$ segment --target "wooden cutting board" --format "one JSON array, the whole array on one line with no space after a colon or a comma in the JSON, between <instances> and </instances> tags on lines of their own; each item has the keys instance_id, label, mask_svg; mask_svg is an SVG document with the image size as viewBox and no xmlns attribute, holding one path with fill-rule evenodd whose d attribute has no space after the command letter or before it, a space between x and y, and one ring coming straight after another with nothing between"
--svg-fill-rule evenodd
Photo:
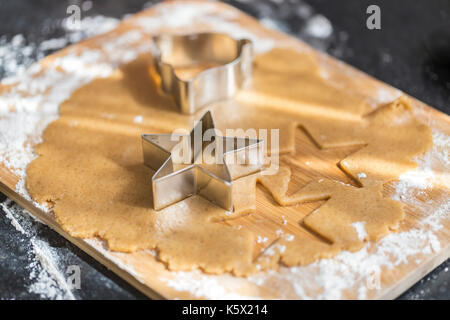
<instances>
[{"instance_id":1,"label":"wooden cutting board","mask_svg":"<svg viewBox=\"0 0 450 320\"><path fill-rule=\"evenodd\" d=\"M209 275L198 272L172 272L155 259L154 252L148 250L128 254L109 251L100 240L73 238L58 225L52 215L43 211L16 190L20 178L4 163L0 163L0 190L46 224L151 298L185 299L210 298L266 298L299 299L303 298L384 299L395 298L450 256L450 220L448 216L448 185L441 185L407 203L406 218L394 239L368 245L362 252L340 255L336 258L297 268L283 268L245 278L235 277L231 275ZM128 19L111 32L77 44L44 59L39 64L44 67L59 57L63 57L74 50L83 50L95 48L129 31L143 32L155 22L163 32L186 32L202 30L206 31L229 32L235 36L254 36L264 42L296 47L313 51L330 81L357 95L365 97L370 103L377 104L394 100L401 92L360 72L349 66L309 47L305 44L282 33L264 28L259 22L234 8L222 3L198 1L165 2ZM273 240L280 221L274 218L284 216L286 232L302 237L295 225L324 202L318 202L290 207L278 207L264 188L257 186L257 212L242 219L238 222L269 241ZM305 132L298 128L295 142L296 154L282 160L295 164L295 174L308 180L312 173L332 178L346 183L355 184L335 165L339 160L355 151L357 147L340 148L324 150L318 149ZM412 98L416 114L440 134L450 135L449 117ZM381 269L373 269L370 274L362 274L357 265L365 261L380 263ZM439 212L439 227L432 229L422 221L425 217ZM187 16L194 16L198 18L184 24L175 17L182 19ZM386 187L386 195L394 193L394 184ZM443 170L435 175L448 175L448 170ZM5 88L0 85L0 96ZM414 240L417 234L425 235ZM256 245L263 247L262 241ZM174 19L165 19L172 15Z\"/></svg>"}]
</instances>

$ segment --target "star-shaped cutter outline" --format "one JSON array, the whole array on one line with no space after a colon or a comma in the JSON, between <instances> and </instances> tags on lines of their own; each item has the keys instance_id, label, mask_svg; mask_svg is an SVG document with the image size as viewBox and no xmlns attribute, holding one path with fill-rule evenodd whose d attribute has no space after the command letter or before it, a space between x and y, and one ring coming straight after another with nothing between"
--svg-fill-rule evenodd
<instances>
[{"instance_id":1,"label":"star-shaped cutter outline","mask_svg":"<svg viewBox=\"0 0 450 320\"><path fill-rule=\"evenodd\" d=\"M232 194L233 180L260 171L264 165L264 140L245 137L229 137L217 135L211 112L207 111L195 125L189 134L142 134L142 143L144 163L155 171L151 179L152 183L153 205L155 210L159 210L197 194L218 205L228 211L233 211L233 200ZM187 141L189 145L189 162L185 167L174 171L173 152ZM203 154L205 149L210 147L213 142L215 147L215 159L222 159L222 163L213 162L207 165L215 170L206 169L203 164L198 163L199 156ZM199 133L201 141L200 146L198 142ZM204 141L204 136L211 141Z\"/></svg>"},{"instance_id":2,"label":"star-shaped cutter outline","mask_svg":"<svg viewBox=\"0 0 450 320\"><path fill-rule=\"evenodd\" d=\"M252 74L253 46L249 39L235 39L224 33L195 33L193 34L176 35L166 34L153 36L153 62L156 73L160 76L162 90L173 98L182 113L187 114L192 114L209 103L231 97L241 88L250 82ZM177 76L175 69L178 66L194 65L199 62L210 62L221 63L218 66L207 68L188 80L184 80Z\"/></svg>"}]
</instances>

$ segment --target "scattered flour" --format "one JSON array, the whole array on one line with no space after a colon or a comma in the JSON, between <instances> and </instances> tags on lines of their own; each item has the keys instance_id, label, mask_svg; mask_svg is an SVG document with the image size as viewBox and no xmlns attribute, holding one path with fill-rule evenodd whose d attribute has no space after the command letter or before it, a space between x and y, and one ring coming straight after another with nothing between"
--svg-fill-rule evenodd
<instances>
[{"instance_id":1,"label":"scattered flour","mask_svg":"<svg viewBox=\"0 0 450 320\"><path fill-rule=\"evenodd\" d=\"M442 230L444 223L449 223L450 201L447 193L426 202L420 201L416 196L418 191L428 188L433 188L431 178L433 170L445 170L442 172L449 172L450 168L444 154L448 154L448 136L436 130L433 134L434 147L425 155L417 159L418 168L412 172L408 172L401 176L395 186L395 192L392 198L403 202L423 216L418 226L407 231L390 234L376 243L367 243L363 249L354 253L342 252L333 259L323 259L306 266L290 268L282 267L279 272L272 270L251 276L249 280L256 284L277 283L281 287L285 286L290 287L299 298L306 299L316 298L323 299L340 299L353 289L357 290L359 299L367 299L369 294L374 294L368 288L367 282L374 270L390 269L409 262L421 263L427 254L441 251L441 245L436 232ZM354 226L362 237L365 232L364 226ZM446 183L445 188L450 189L450 180L446 179L441 183ZM317 292L315 296L309 296L307 292Z\"/></svg>"},{"instance_id":2,"label":"scattered flour","mask_svg":"<svg viewBox=\"0 0 450 320\"><path fill-rule=\"evenodd\" d=\"M291 242L289 241L293 241L295 238L295 236L291 234L286 234L285 236L285 240Z\"/></svg>"},{"instance_id":3,"label":"scattered flour","mask_svg":"<svg viewBox=\"0 0 450 320\"><path fill-rule=\"evenodd\" d=\"M137 116L135 116L133 120L134 123L142 123L143 119L143 116L139 115Z\"/></svg>"},{"instance_id":4,"label":"scattered flour","mask_svg":"<svg viewBox=\"0 0 450 320\"><path fill-rule=\"evenodd\" d=\"M105 77L111 74L114 69L114 64L105 64L100 61L101 55L99 51L87 51L81 54L73 52L62 58L55 59L52 66L43 73L40 64L34 62L52 51L91 36L111 30L119 23L118 19L96 16L84 18L81 22L81 28L74 31L67 30L63 37L44 41L38 45L27 42L23 35L19 34L13 37L10 41L4 36L0 38L0 77L7 76L0 81L4 85L17 85L0 96L0 162L20 178L16 188L19 193L31 200L25 188L24 177L27 164L34 159L33 146L41 141L41 133L49 123L57 118L59 104L70 96L72 91L96 77ZM0 206L15 229L30 239L29 259L30 281L29 292L37 294L44 299L76 299L58 266L59 261L57 252L44 242L36 238L36 224L27 212L7 199ZM48 211L47 206L34 203L43 210ZM121 39L126 44L126 39ZM118 55L124 50L119 50Z\"/></svg>"},{"instance_id":5,"label":"scattered flour","mask_svg":"<svg viewBox=\"0 0 450 320\"><path fill-rule=\"evenodd\" d=\"M383 104L390 103L398 98L403 94L400 90L393 88L385 89L387 88L380 87L376 92L373 98L374 100L373 102L375 107L381 104Z\"/></svg>"},{"instance_id":6,"label":"scattered flour","mask_svg":"<svg viewBox=\"0 0 450 320\"><path fill-rule=\"evenodd\" d=\"M357 176L358 180L359 179L367 178L367 177L366 173L358 173Z\"/></svg>"},{"instance_id":7,"label":"scattered flour","mask_svg":"<svg viewBox=\"0 0 450 320\"><path fill-rule=\"evenodd\" d=\"M17 218L14 216L13 211L8 207L10 206L12 202L10 199L6 199L4 202L0 203L0 206L4 213L5 211L6 215L6 216L10 221L12 225L18 231L24 235L28 234L27 233L19 222Z\"/></svg>"},{"instance_id":8,"label":"scattered flour","mask_svg":"<svg viewBox=\"0 0 450 320\"><path fill-rule=\"evenodd\" d=\"M32 281L28 288L28 292L36 294L43 299L75 299L70 287L64 275L60 270L58 252L43 241L38 239L36 233L40 223L39 221L33 219L29 213L7 198L4 202L0 203L0 207L17 231L29 239L28 246L29 244L28 257L29 263L27 267L29 271L29 279Z\"/></svg>"},{"instance_id":9,"label":"scattered flour","mask_svg":"<svg viewBox=\"0 0 450 320\"><path fill-rule=\"evenodd\" d=\"M410 197L414 192L412 191L424 191L433 187L433 182L436 178L435 171L441 171L445 181L449 182L449 172L450 164L449 155L450 137L442 132L433 130L433 142L434 144L432 152L429 152L424 156L416 160L419 166L414 170L409 171L400 176L399 180L396 184L396 188L397 192L393 199L400 201L406 200L413 201L414 197Z\"/></svg>"},{"instance_id":10,"label":"scattered flour","mask_svg":"<svg viewBox=\"0 0 450 320\"><path fill-rule=\"evenodd\" d=\"M7 85L18 84L0 96L0 126L2 130L0 137L0 162L20 178L15 190L23 195L30 201L31 200L24 186L24 177L27 164L36 158L32 147L41 141L41 135L46 126L58 117L59 104L68 98L74 90L98 77L108 77L118 65L134 59L139 53L150 49L150 40L144 40L142 34L130 31L107 43L102 50L95 49L87 50L80 53L74 49L70 50L65 56L54 59L46 69L42 71L39 64L32 65L25 73L1 80L2 84ZM133 43L138 43L138 47L131 52L127 47ZM48 211L45 205L34 203L43 210ZM103 116L110 118L115 116L107 114Z\"/></svg>"},{"instance_id":11,"label":"scattered flour","mask_svg":"<svg viewBox=\"0 0 450 320\"><path fill-rule=\"evenodd\" d=\"M169 278L165 280L166 284L170 287L178 291L186 291L198 298L206 297L210 299L221 300L258 300L262 298L256 296L246 296L235 293L241 289L238 284L234 284L234 280L231 276L226 288L216 276L211 276L203 274L199 271L193 271L191 272L173 272L172 274L173 278Z\"/></svg>"},{"instance_id":12,"label":"scattered flour","mask_svg":"<svg viewBox=\"0 0 450 320\"><path fill-rule=\"evenodd\" d=\"M64 275L57 268L58 260L53 251L44 241L32 239L33 253L36 261L31 265L32 271L31 276L36 280L29 288L30 292L38 294L43 298L55 299L60 300L64 299L69 300L76 300L69 285L66 281ZM40 265L40 270L37 266L38 262Z\"/></svg>"},{"instance_id":13,"label":"scattered flour","mask_svg":"<svg viewBox=\"0 0 450 320\"><path fill-rule=\"evenodd\" d=\"M333 28L330 21L324 16L319 14L317 14L310 18L307 22L304 32L309 35L318 38L324 39L330 37L333 32Z\"/></svg>"},{"instance_id":14,"label":"scattered flour","mask_svg":"<svg viewBox=\"0 0 450 320\"><path fill-rule=\"evenodd\" d=\"M449 217L450 200L447 194L425 203L417 199L414 192L423 187L434 187L429 179L429 171L445 168L444 172L448 172L450 168L444 154L448 154L448 136L440 132L433 132L434 147L427 154L416 160L419 165L413 180L410 179L411 173L403 174L395 185L395 192L392 197L413 207L424 216L417 227L403 232L392 233L375 243L368 242L362 250L353 253L345 251L332 259L323 259L306 266L292 267L282 267L278 270L268 270L251 276L247 279L256 286L267 286L281 288L276 294L278 298L291 298L295 296L301 299L341 299L346 297L364 299L374 296L380 288L373 288L369 286L374 275L382 278L382 272L400 265L412 262L419 264L425 260L427 255L441 250L441 245L436 232L443 229L443 223L448 223ZM224 292L230 288L229 284L231 277L224 280L224 276L206 275L196 272L178 272L172 273L170 278L165 280L167 285L179 291L187 291L197 297L213 299L218 298L229 297ZM356 225L361 238L366 238L364 225ZM283 250L272 246L265 251L267 255L275 254L275 250ZM348 295L356 290L358 296ZM448 178L446 187L450 188Z\"/></svg>"},{"instance_id":15,"label":"scattered flour","mask_svg":"<svg viewBox=\"0 0 450 320\"><path fill-rule=\"evenodd\" d=\"M258 53L263 53L268 51L274 46L275 42L272 38L261 37L240 26L237 22L233 21L238 12L234 10L224 11L217 16L216 6L212 3L205 3L200 5L186 1L185 3L179 3L167 4L163 7L155 7L157 14L152 17L143 17L133 20L133 23L141 27L143 31L150 34L154 34L163 26L185 33L186 28L190 26L193 20L200 24L207 26L210 31L225 33L237 38L247 38L253 41L254 50Z\"/></svg>"},{"instance_id":16,"label":"scattered flour","mask_svg":"<svg viewBox=\"0 0 450 320\"><path fill-rule=\"evenodd\" d=\"M116 116L113 114L106 113L102 113L101 112L100 117L107 119L114 119Z\"/></svg>"},{"instance_id":17,"label":"scattered flour","mask_svg":"<svg viewBox=\"0 0 450 320\"><path fill-rule=\"evenodd\" d=\"M86 17L80 21L79 29L73 30L67 27L65 20L61 21L61 26L64 33L62 37L45 40L38 44L32 42L28 42L22 34L17 34L10 40L5 36L0 37L0 78L20 75L26 71L26 69L36 61L41 59L53 51L61 49L72 43L75 43L86 38L109 31L116 27L120 20L114 18L97 15L98 16Z\"/></svg>"},{"instance_id":18,"label":"scattered flour","mask_svg":"<svg viewBox=\"0 0 450 320\"><path fill-rule=\"evenodd\" d=\"M365 222L354 222L356 223L352 223L352 225L355 229L357 233L358 237L359 240L363 241L367 239L367 233L365 227Z\"/></svg>"},{"instance_id":19,"label":"scattered flour","mask_svg":"<svg viewBox=\"0 0 450 320\"><path fill-rule=\"evenodd\" d=\"M264 243L268 241L268 238L266 237L258 236L257 239L257 243Z\"/></svg>"}]
</instances>

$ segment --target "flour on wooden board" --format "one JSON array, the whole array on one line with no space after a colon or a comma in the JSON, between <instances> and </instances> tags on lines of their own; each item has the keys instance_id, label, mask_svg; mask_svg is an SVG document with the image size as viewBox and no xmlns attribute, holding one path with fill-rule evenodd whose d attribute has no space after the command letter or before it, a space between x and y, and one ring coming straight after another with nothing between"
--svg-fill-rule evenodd
<instances>
[{"instance_id":1,"label":"flour on wooden board","mask_svg":"<svg viewBox=\"0 0 450 320\"><path fill-rule=\"evenodd\" d=\"M151 44L147 36L162 26L176 27L181 29L189 27L192 20L200 21L215 31L228 33L235 37L245 37L254 40L256 52L265 52L280 44L271 38L258 36L240 26L234 21L235 11L231 9L216 17L213 4L176 3L170 5L170 9L160 7L157 16L134 19L133 24L138 28L128 32L113 40L103 41L101 50L91 49L79 53L70 49L66 55L55 60L43 70L37 63L17 76L3 79L2 84L20 84L0 97L0 127L5 128L0 135L0 162L20 178L15 190L31 201L24 184L26 166L35 158L33 146L41 141L42 132L48 124L57 118L59 105L70 96L73 91L96 78L110 76L118 65L132 60L140 54L149 50ZM412 191L433 187L433 171L436 165L448 172L448 136L440 132L433 132L435 146L425 157L418 159L419 168L401 176L395 186L395 198L407 204L412 204L418 210L426 213L418 227L405 232L390 234L375 244L367 243L363 249L354 253L342 252L333 259L323 259L306 266L287 268L282 266L279 271L270 270L248 277L249 281L257 287L275 281L281 285L285 284L300 298L312 298L306 293L310 290L318 290L319 294L313 298L334 299L341 298L346 291L356 288L360 299L368 296L366 282L367 272L375 266L381 268L391 268L407 262L411 257L420 264L422 255L440 250L440 243L435 233L441 228L443 219L448 217L449 201L446 197L432 200L433 204L419 202ZM211 298L255 298L236 294L232 276L217 276L202 274L197 271L187 272L172 272L167 279L161 279L169 286L178 291L187 291L196 297ZM34 241L32 250L39 262L59 288L59 293L45 292L55 298L70 298L71 294L65 291L61 276L55 273L57 263L45 258L51 256L41 242ZM129 266L122 264L114 255L91 240L86 241L142 282L142 277ZM63 40L45 43L42 48L55 48L63 44ZM378 101L386 99L386 91L379 91ZM38 273L37 278L48 284L47 280ZM40 292L41 285L35 285L33 290ZM50 210L41 204L34 203L45 210ZM11 221L18 231L22 232L17 224ZM134 44L136 49L128 49ZM225 288L223 279L227 279Z\"/></svg>"},{"instance_id":2,"label":"flour on wooden board","mask_svg":"<svg viewBox=\"0 0 450 320\"><path fill-rule=\"evenodd\" d=\"M359 240L363 241L367 239L367 233L365 227L365 222L354 222L356 223L352 223L352 225L357 233L358 237Z\"/></svg>"},{"instance_id":3,"label":"flour on wooden board","mask_svg":"<svg viewBox=\"0 0 450 320\"><path fill-rule=\"evenodd\" d=\"M76 300L72 292L69 284L68 284L64 275L58 268L58 260L53 251L46 242L39 240L32 240L33 250L33 255L34 253L36 263L31 264L32 271L31 276L37 279L29 288L30 292L38 294L43 298L74 300ZM40 265L41 269L37 268L37 261Z\"/></svg>"}]
</instances>

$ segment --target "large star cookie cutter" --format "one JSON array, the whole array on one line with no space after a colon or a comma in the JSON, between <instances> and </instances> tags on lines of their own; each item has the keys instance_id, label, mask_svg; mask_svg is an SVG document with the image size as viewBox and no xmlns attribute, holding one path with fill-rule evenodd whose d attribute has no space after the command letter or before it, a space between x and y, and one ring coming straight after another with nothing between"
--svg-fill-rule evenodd
<instances>
[{"instance_id":1,"label":"large star cookie cutter","mask_svg":"<svg viewBox=\"0 0 450 320\"><path fill-rule=\"evenodd\" d=\"M228 211L233 211L232 190L232 180L260 171L264 164L264 141L260 139L219 136L216 131L211 113L207 111L200 120L195 122L194 128L187 134L142 134L142 142L144 163L155 171L151 179L152 183L153 203L155 211L164 208L191 196L198 194Z\"/></svg>"},{"instance_id":2,"label":"large star cookie cutter","mask_svg":"<svg viewBox=\"0 0 450 320\"><path fill-rule=\"evenodd\" d=\"M169 35L165 34L153 37L154 49L153 57L155 69L160 78L162 90L167 94L171 95L179 107L182 113L191 114L202 107L212 102L232 97L240 88L245 86L251 80L252 66L252 44L250 40L246 39L237 40L225 34L215 33L199 33L187 35ZM197 66L202 63L213 66L200 72L192 78L186 80L179 77L176 72L177 68Z\"/></svg>"}]
</instances>

